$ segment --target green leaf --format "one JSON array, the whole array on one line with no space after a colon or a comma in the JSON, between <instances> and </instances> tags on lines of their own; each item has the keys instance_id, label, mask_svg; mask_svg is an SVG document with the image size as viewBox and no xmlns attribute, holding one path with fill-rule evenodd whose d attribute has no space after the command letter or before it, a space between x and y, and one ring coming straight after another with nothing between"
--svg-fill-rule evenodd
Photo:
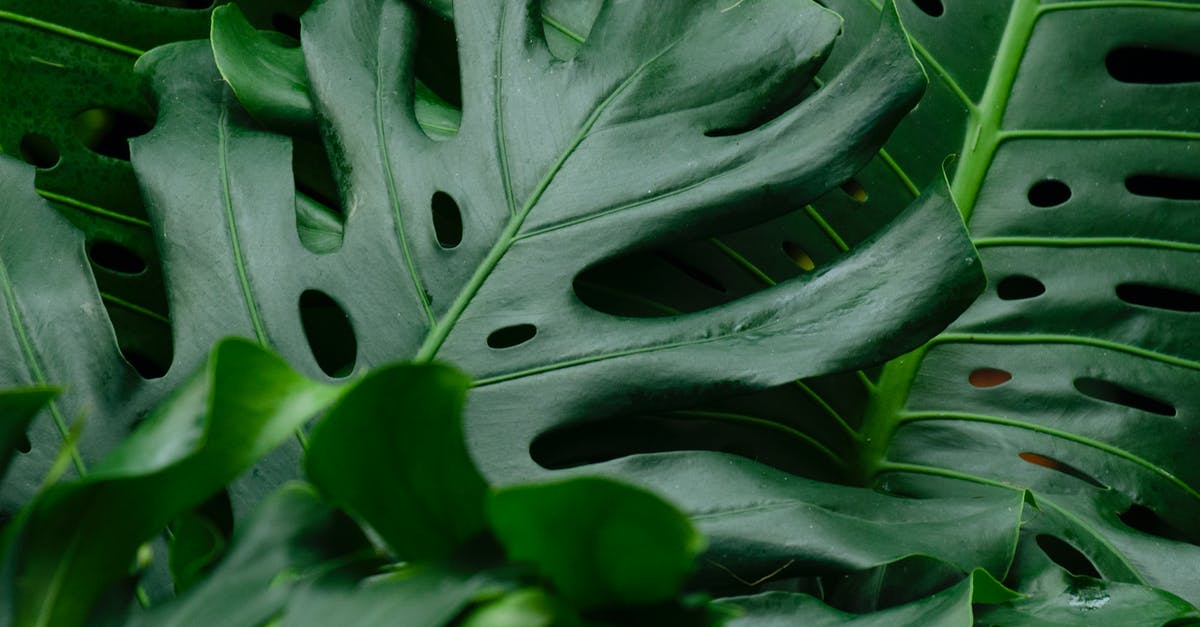
<instances>
[{"instance_id":1,"label":"green leaf","mask_svg":"<svg viewBox=\"0 0 1200 627\"><path fill-rule=\"evenodd\" d=\"M232 548L211 573L177 599L155 606L132 621L129 627L144 626L222 625L226 627L258 626L278 615L292 596L310 579L320 576L330 568L369 558L373 555L370 544L351 520L322 502L310 486L291 483L268 497L235 536Z\"/></svg>"},{"instance_id":2,"label":"green leaf","mask_svg":"<svg viewBox=\"0 0 1200 627\"><path fill-rule=\"evenodd\" d=\"M270 31L258 31L247 20L237 5L229 4L217 8L212 12L211 42L216 64L236 94L240 103L254 118L267 127L282 130L305 130L315 122L302 53L297 42Z\"/></svg>"},{"instance_id":3,"label":"green leaf","mask_svg":"<svg viewBox=\"0 0 1200 627\"><path fill-rule=\"evenodd\" d=\"M653 494L626 484L600 478L579 478L552 483L514 486L495 491L488 501L488 520L512 560L532 563L568 600L581 607L651 604L676 598L706 543L683 514Z\"/></svg>"},{"instance_id":4,"label":"green leaf","mask_svg":"<svg viewBox=\"0 0 1200 627\"><path fill-rule=\"evenodd\" d=\"M15 453L28 443L26 431L29 424L37 414L59 391L55 388L26 388L20 389L0 391L0 480L2 480Z\"/></svg>"},{"instance_id":5,"label":"green leaf","mask_svg":"<svg viewBox=\"0 0 1200 627\"><path fill-rule=\"evenodd\" d=\"M487 487L468 455L463 442L461 411L469 380L459 372L440 365L400 365L378 369L351 387L313 430L304 462L309 479L330 499L368 524L403 560L430 560L447 558L468 541L484 531L484 503Z\"/></svg>"},{"instance_id":6,"label":"green leaf","mask_svg":"<svg viewBox=\"0 0 1200 627\"><path fill-rule=\"evenodd\" d=\"M263 349L242 340L231 340L216 347L208 367L181 389L96 466L86 478L53 486L31 503L16 534L18 551L14 579L2 583L15 587L15 602L8 607L17 625L69 625L81 623L101 593L112 583L125 576L139 546L165 527L172 518L204 501L267 453L291 436L297 427L332 401L339 389L310 381L292 371L286 364Z\"/></svg>"},{"instance_id":7,"label":"green leaf","mask_svg":"<svg viewBox=\"0 0 1200 627\"><path fill-rule=\"evenodd\" d=\"M470 613L462 623L460 627L574 627L582 624L575 612L560 599L552 596L540 588L524 588L512 592L482 606Z\"/></svg>"},{"instance_id":8,"label":"green leaf","mask_svg":"<svg viewBox=\"0 0 1200 627\"><path fill-rule=\"evenodd\" d=\"M366 580L347 578L337 573L321 578L294 594L279 622L280 627L320 627L332 624L367 625L446 625L466 608L473 598L488 582L486 575L472 575L437 566L409 567L397 573Z\"/></svg>"},{"instance_id":9,"label":"green leaf","mask_svg":"<svg viewBox=\"0 0 1200 627\"><path fill-rule=\"evenodd\" d=\"M467 411L471 441L487 474L505 482L543 472L526 454L532 439L548 426L627 412L629 408L662 409L881 360L909 349L947 323L983 286L978 265L948 196L934 193L874 239L836 263L743 300L687 316L652 321L609 316L582 305L572 292L575 276L592 264L640 248L736 228L793 210L850 175L870 157L920 92L924 78L893 16L885 20L876 41L839 80L787 109L797 86L817 69L841 26L836 16L808 2L753 2L722 13L725 3L689 3L649 16L641 5L620 5L602 15L570 65L551 55L526 3L483 8L457 17L468 115L453 141L432 143L413 120L409 67L400 61L416 46L415 17L401 4L360 1L322 4L304 17L304 58L345 209L344 242L334 251L315 256L298 241L290 142L256 128L226 88L204 44L172 44L143 57L139 67L153 75L160 116L154 131L133 141L133 158L167 276L175 351L174 367L160 383L141 385L134 379L122 389L161 390L201 360L198 348L230 334L269 344L305 374L340 373L405 358L452 360L481 382ZM345 314L349 332L335 337L354 358L321 365L311 346L329 344L295 312L313 295ZM47 378L99 393L124 366L99 330L87 334L98 346L60 352L89 355L87 372L48 371ZM439 216L462 219L462 241L452 249L439 245L432 208L438 191ZM705 136L756 121L765 105L783 110L773 122L735 135ZM281 481L280 464L255 476L266 485ZM85 460L106 449L85 441ZM499 347L532 331L535 337L515 346ZM107 403L95 422L112 423ZM19 289L42 291L32 276Z\"/></svg>"},{"instance_id":10,"label":"green leaf","mask_svg":"<svg viewBox=\"0 0 1200 627\"><path fill-rule=\"evenodd\" d=\"M959 493L971 482L1001 482L1032 489L1040 513L1024 528L1023 541L1049 550L1077 571L1115 582L1150 585L1200 603L1200 580L1191 575L1200 556L1195 521L1200 514L1200 468L1191 460L1200 440L1200 357L1195 340L1200 233L1189 213L1196 208L1193 156L1200 143L1200 120L1186 111L1200 95L1200 83L1170 77L1181 62L1137 60L1147 55L1200 54L1192 35L1200 26L1200 6L1188 3L1046 3L1020 0L1003 3L947 3L944 16L927 16L912 2L900 8L935 82L918 110L900 126L886 148L902 170L919 173L934 167L945 150L960 153L952 186L991 279L988 291L941 336L886 369L864 425L866 476L889 490L923 496ZM848 29L844 59L869 38L867 28ZM829 4L849 17L868 11L858 0L839 0ZM971 47L961 46L964 32L973 33ZM879 177L861 177L869 189Z\"/></svg>"},{"instance_id":11,"label":"green leaf","mask_svg":"<svg viewBox=\"0 0 1200 627\"><path fill-rule=\"evenodd\" d=\"M817 626L851 625L858 627L873 625L930 625L954 627L980 623L976 609L982 604L998 603L1020 596L1005 588L983 570L977 570L970 576L949 587L920 599L874 612L857 614L840 611L809 595L789 592L775 591L750 596L721 599L717 603L740 608L744 614L726 623L727 627L766 627L803 624ZM989 609L984 611L982 624L1031 624L1021 621L994 621Z\"/></svg>"}]
</instances>

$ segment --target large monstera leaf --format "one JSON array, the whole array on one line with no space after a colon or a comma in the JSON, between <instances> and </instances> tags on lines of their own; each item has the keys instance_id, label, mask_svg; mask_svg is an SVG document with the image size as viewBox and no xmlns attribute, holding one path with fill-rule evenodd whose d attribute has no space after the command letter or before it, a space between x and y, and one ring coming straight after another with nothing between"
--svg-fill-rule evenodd
<instances>
[{"instance_id":1,"label":"large monstera leaf","mask_svg":"<svg viewBox=\"0 0 1200 627\"><path fill-rule=\"evenodd\" d=\"M1199 122L1192 105L1200 95L1200 83L1193 70L1200 51L1200 4L1129 2L945 2L900 4L916 46L935 70L930 92L886 147L900 167L919 172L934 168L942 150L960 153L953 187L990 276L990 289L951 328L918 351L888 365L866 417L865 473L890 490L919 495L954 493L973 483L1000 482L1032 489L1039 513L1023 527L1023 549L1012 577L1045 593L1034 555L1045 553L1076 575L1160 588L1200 603L1195 569L1200 557L1195 522L1200 511L1200 469L1191 453L1200 442L1200 359L1196 322L1200 304L1200 232L1193 214L1200 201ZM840 0L828 2L852 23L872 10L869 2ZM849 29L847 41L866 41L867 29ZM977 33L965 55L961 32ZM869 190L879 176L860 174ZM855 48L836 52L833 67Z\"/></svg>"},{"instance_id":2,"label":"large monstera leaf","mask_svg":"<svg viewBox=\"0 0 1200 627\"><path fill-rule=\"evenodd\" d=\"M979 265L944 188L933 192L839 262L741 301L689 315L653 320L622 319L584 307L571 292L576 274L603 259L659 243L747 225L795 209L861 168L923 89L924 78L893 13L887 12L874 40L834 81L759 127L758 111L787 103L820 65L841 27L836 15L809 3L750 1L728 10L716 3L612 4L601 11L587 41L569 63L550 55L533 3L465 4L455 14L464 80L462 127L450 142L430 139L415 120L410 66L416 35L413 11L397 1L324 2L304 16L303 50L313 97L342 193L344 236L340 248L320 255L305 249L298 235L289 140L257 129L219 78L207 45L192 43L161 47L139 62L152 76L160 114L154 131L133 141L132 158L165 266L176 358L166 378L145 384L119 359L81 260L79 237L58 226L49 268L22 248L38 244L28 237L0 239L6 272L5 315L13 337L4 379L19 382L61 381L72 386L52 408L60 424L86 414L81 467L124 433L146 401L199 363L212 340L238 334L269 344L308 373L324 377L301 306L313 298L347 314L358 350L340 365L361 367L402 358L454 360L481 381L469 405L468 426L485 469L499 480L539 472L527 455L531 437L549 425L641 407L658 408L881 360L912 348L952 319L982 286ZM8 163L15 214L25 221L49 220L49 212ZM5 487L11 504L36 485L46 460L19 458ZM237 492L242 499L295 470L290 462L260 467ZM90 314L91 331L58 322L79 309ZM55 428L47 417L30 437L52 445ZM40 287L47 271L57 278L53 295Z\"/></svg>"},{"instance_id":3,"label":"large monstera leaf","mask_svg":"<svg viewBox=\"0 0 1200 627\"><path fill-rule=\"evenodd\" d=\"M0 96L0 151L37 166L37 191L85 234L89 262L118 337L121 353L148 376L159 376L171 363L169 316L157 254L143 202L129 160L128 138L146 132L153 124L153 109L132 66L143 51L168 42L203 37L208 31L211 3L192 0L1 0L0 5L0 71L5 87ZM274 23L285 27L307 4L306 0L255 0L242 3L249 19L263 27Z\"/></svg>"}]
</instances>

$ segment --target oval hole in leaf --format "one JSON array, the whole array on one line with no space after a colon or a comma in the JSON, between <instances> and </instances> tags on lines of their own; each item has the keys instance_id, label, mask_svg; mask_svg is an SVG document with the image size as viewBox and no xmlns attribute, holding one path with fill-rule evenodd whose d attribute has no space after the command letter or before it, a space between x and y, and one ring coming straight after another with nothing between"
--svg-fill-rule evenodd
<instances>
[{"instance_id":1,"label":"oval hole in leaf","mask_svg":"<svg viewBox=\"0 0 1200 627\"><path fill-rule=\"evenodd\" d=\"M105 240L95 240L88 248L88 256L94 264L109 271L126 275L139 275L147 271L147 264L139 255L126 247L117 243Z\"/></svg>"},{"instance_id":2,"label":"oval hole in leaf","mask_svg":"<svg viewBox=\"0 0 1200 627\"><path fill-rule=\"evenodd\" d=\"M1046 534L1038 534L1035 539L1038 545L1048 558L1072 574L1078 576L1085 576L1100 579L1100 574L1093 563L1080 551L1068 543L1054 536Z\"/></svg>"},{"instance_id":3,"label":"oval hole in leaf","mask_svg":"<svg viewBox=\"0 0 1200 627\"><path fill-rule=\"evenodd\" d=\"M19 454L28 454L32 449L32 444L27 435L22 434L15 447Z\"/></svg>"},{"instance_id":4,"label":"oval hole in leaf","mask_svg":"<svg viewBox=\"0 0 1200 627\"><path fill-rule=\"evenodd\" d=\"M1095 399L1165 416L1175 416L1177 412L1175 408L1170 404L1110 382L1094 378L1084 377L1075 379L1074 386L1080 393Z\"/></svg>"},{"instance_id":5,"label":"oval hole in leaf","mask_svg":"<svg viewBox=\"0 0 1200 627\"><path fill-rule=\"evenodd\" d=\"M670 253L664 252L660 252L656 255L664 261L691 279L706 287L722 294L727 293L725 286L714 277L698 267Z\"/></svg>"},{"instance_id":6,"label":"oval hole in leaf","mask_svg":"<svg viewBox=\"0 0 1200 627\"><path fill-rule=\"evenodd\" d=\"M120 352L128 364L144 379L149 380L158 379L166 375L170 364L163 364L139 351L125 346L120 346Z\"/></svg>"},{"instance_id":7,"label":"oval hole in leaf","mask_svg":"<svg viewBox=\"0 0 1200 627\"><path fill-rule=\"evenodd\" d=\"M82 111L73 118L71 124L73 132L83 145L94 152L109 157L128 161L130 157L129 139L147 133L151 128L151 124L134 114L124 111L102 107L94 107Z\"/></svg>"},{"instance_id":8,"label":"oval hole in leaf","mask_svg":"<svg viewBox=\"0 0 1200 627\"><path fill-rule=\"evenodd\" d=\"M568 469L618 459L632 455L676 451L711 451L741 456L789 473L826 481L838 481L839 471L807 441L780 436L780 432L760 424L739 422L677 412L673 415L629 415L600 419L586 419L554 427L536 436L529 446L530 458L541 467L552 470Z\"/></svg>"},{"instance_id":9,"label":"oval hole in leaf","mask_svg":"<svg viewBox=\"0 0 1200 627\"><path fill-rule=\"evenodd\" d=\"M458 109L462 108L460 60L454 23L424 6L417 4L418 34L414 63L414 70L417 80L424 85L441 100Z\"/></svg>"},{"instance_id":10,"label":"oval hole in leaf","mask_svg":"<svg viewBox=\"0 0 1200 627\"><path fill-rule=\"evenodd\" d=\"M839 187L844 193L855 201L861 203L867 201L869 196L866 190L858 180L851 178L844 182Z\"/></svg>"},{"instance_id":11,"label":"oval hole in leaf","mask_svg":"<svg viewBox=\"0 0 1200 627\"><path fill-rule=\"evenodd\" d=\"M1053 179L1045 179L1034 184L1028 191L1027 196L1030 203L1036 207L1047 208L1060 205L1069 200L1072 194L1070 187L1061 181Z\"/></svg>"},{"instance_id":12,"label":"oval hole in leaf","mask_svg":"<svg viewBox=\"0 0 1200 627\"><path fill-rule=\"evenodd\" d=\"M514 347L527 342L535 336L537 332L537 328L531 324L519 324L502 328L492 332L487 338L486 342L488 346L494 349L501 349Z\"/></svg>"},{"instance_id":13,"label":"oval hole in leaf","mask_svg":"<svg viewBox=\"0 0 1200 627\"><path fill-rule=\"evenodd\" d=\"M432 220L437 240L441 247L447 249L455 248L461 243L463 236L463 221L459 206L450 195L439 190L433 196L431 202Z\"/></svg>"},{"instance_id":14,"label":"oval hole in leaf","mask_svg":"<svg viewBox=\"0 0 1200 627\"><path fill-rule=\"evenodd\" d=\"M57 165L60 160L60 153L54 142L45 136L37 133L28 133L21 138L19 145L19 149L22 159L28 163L40 169L50 169Z\"/></svg>"},{"instance_id":15,"label":"oval hole in leaf","mask_svg":"<svg viewBox=\"0 0 1200 627\"><path fill-rule=\"evenodd\" d=\"M1176 200L1200 200L1200 179L1157 175L1134 175L1126 178L1125 185L1129 192L1136 195Z\"/></svg>"},{"instance_id":16,"label":"oval hole in leaf","mask_svg":"<svg viewBox=\"0 0 1200 627\"><path fill-rule=\"evenodd\" d=\"M1024 275L1014 275L1002 279L997 286L997 294L1001 300L1020 300L1038 297L1046 291L1044 284L1035 278Z\"/></svg>"},{"instance_id":17,"label":"oval hole in leaf","mask_svg":"<svg viewBox=\"0 0 1200 627\"><path fill-rule=\"evenodd\" d=\"M1116 286L1116 294L1122 301L1131 304L1174 311L1193 313L1200 312L1200 294L1191 291L1167 287L1136 283L1125 283Z\"/></svg>"},{"instance_id":18,"label":"oval hole in leaf","mask_svg":"<svg viewBox=\"0 0 1200 627\"><path fill-rule=\"evenodd\" d=\"M988 388L995 387L1007 382L1012 379L1011 373L1003 370L992 368L978 368L971 372L968 377L969 384L977 388Z\"/></svg>"},{"instance_id":19,"label":"oval hole in leaf","mask_svg":"<svg viewBox=\"0 0 1200 627\"><path fill-rule=\"evenodd\" d=\"M1106 70L1115 80L1126 83L1145 84L1172 84L1200 82L1200 55L1187 52L1145 46L1117 48L1108 54L1105 60Z\"/></svg>"},{"instance_id":20,"label":"oval hole in leaf","mask_svg":"<svg viewBox=\"0 0 1200 627\"><path fill-rule=\"evenodd\" d=\"M1050 469L1083 481L1097 488L1107 490L1107 486L1088 474L1072 466L1058 460L1040 454L1029 452L1023 452L1017 455L1021 459L1031 464Z\"/></svg>"},{"instance_id":21,"label":"oval hole in leaf","mask_svg":"<svg viewBox=\"0 0 1200 627\"><path fill-rule=\"evenodd\" d=\"M300 295L299 304L302 325L311 351L318 365L324 373L332 377L343 377L352 373L357 357L357 341L349 317L336 301L321 291L309 289Z\"/></svg>"},{"instance_id":22,"label":"oval hole in leaf","mask_svg":"<svg viewBox=\"0 0 1200 627\"><path fill-rule=\"evenodd\" d=\"M1166 523L1151 509L1133 502L1124 512L1117 513L1119 520L1128 527L1155 536L1178 541L1189 542L1190 540Z\"/></svg>"},{"instance_id":23,"label":"oval hole in leaf","mask_svg":"<svg viewBox=\"0 0 1200 627\"><path fill-rule=\"evenodd\" d=\"M941 0L913 0L913 3L923 12L932 17L940 17L944 12L944 7Z\"/></svg>"},{"instance_id":24,"label":"oval hole in leaf","mask_svg":"<svg viewBox=\"0 0 1200 627\"><path fill-rule=\"evenodd\" d=\"M784 253L799 267L805 271L810 271L815 268L815 264L807 252L796 243L791 241L784 241L781 246Z\"/></svg>"}]
</instances>

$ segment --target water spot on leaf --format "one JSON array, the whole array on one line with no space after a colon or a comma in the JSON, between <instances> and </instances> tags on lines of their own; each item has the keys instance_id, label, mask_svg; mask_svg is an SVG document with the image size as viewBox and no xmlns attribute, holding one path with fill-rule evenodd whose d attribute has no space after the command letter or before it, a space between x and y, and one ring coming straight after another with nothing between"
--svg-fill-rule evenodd
<instances>
[{"instance_id":1,"label":"water spot on leaf","mask_svg":"<svg viewBox=\"0 0 1200 627\"><path fill-rule=\"evenodd\" d=\"M492 332L487 338L486 342L488 346L494 349L501 349L514 347L529 341L537 334L537 328L531 324L519 324L501 328Z\"/></svg>"},{"instance_id":2,"label":"water spot on leaf","mask_svg":"<svg viewBox=\"0 0 1200 627\"><path fill-rule=\"evenodd\" d=\"M1125 184L1128 191L1136 195L1176 200L1200 200L1200 179L1186 177L1154 175L1133 175L1126 179Z\"/></svg>"},{"instance_id":3,"label":"water spot on leaf","mask_svg":"<svg viewBox=\"0 0 1200 627\"><path fill-rule=\"evenodd\" d=\"M318 365L324 373L332 377L347 377L353 370L357 357L357 340L349 317L336 301L323 292L309 289L300 295L299 304L302 325L311 351Z\"/></svg>"},{"instance_id":4,"label":"water spot on leaf","mask_svg":"<svg viewBox=\"0 0 1200 627\"><path fill-rule=\"evenodd\" d=\"M1047 208L1060 205L1069 200L1072 194L1070 187L1061 181L1053 179L1046 179L1036 183L1029 189L1027 194L1029 202L1036 207Z\"/></svg>"},{"instance_id":5,"label":"water spot on leaf","mask_svg":"<svg viewBox=\"0 0 1200 627\"><path fill-rule=\"evenodd\" d=\"M969 384L977 388L989 388L997 386L1007 382L1012 379L1012 375L1008 372L1003 370L992 368L978 368L971 372L968 377Z\"/></svg>"},{"instance_id":6,"label":"water spot on leaf","mask_svg":"<svg viewBox=\"0 0 1200 627\"><path fill-rule=\"evenodd\" d=\"M147 271L147 264L137 253L118 243L105 240L95 240L88 246L88 256L95 265L112 272L127 275L139 275Z\"/></svg>"},{"instance_id":7,"label":"water spot on leaf","mask_svg":"<svg viewBox=\"0 0 1200 627\"><path fill-rule=\"evenodd\" d=\"M1123 301L1127 303L1142 306L1191 313L1200 312L1200 294L1191 291L1175 288L1137 283L1124 283L1116 286L1116 294Z\"/></svg>"},{"instance_id":8,"label":"water spot on leaf","mask_svg":"<svg viewBox=\"0 0 1200 627\"><path fill-rule=\"evenodd\" d=\"M1054 562L1074 575L1092 577L1098 579L1102 577L1093 563L1082 552L1063 540L1054 536L1046 534L1040 534L1036 536L1036 541L1040 549Z\"/></svg>"},{"instance_id":9,"label":"water spot on leaf","mask_svg":"<svg viewBox=\"0 0 1200 627\"><path fill-rule=\"evenodd\" d=\"M36 133L28 133L21 138L19 145L20 155L24 161L41 169L50 169L57 165L60 160L60 152L54 142L46 136Z\"/></svg>"},{"instance_id":10,"label":"water spot on leaf","mask_svg":"<svg viewBox=\"0 0 1200 627\"><path fill-rule=\"evenodd\" d=\"M1080 393L1095 399L1165 416L1175 416L1177 412L1173 406L1165 402L1108 381L1087 377L1074 380L1074 386Z\"/></svg>"},{"instance_id":11,"label":"water spot on leaf","mask_svg":"<svg viewBox=\"0 0 1200 627\"><path fill-rule=\"evenodd\" d=\"M1001 300L1020 300L1038 297L1046 291L1044 284L1035 278L1024 275L1012 275L1001 280L997 285L997 294Z\"/></svg>"},{"instance_id":12,"label":"water spot on leaf","mask_svg":"<svg viewBox=\"0 0 1200 627\"><path fill-rule=\"evenodd\" d=\"M460 208L454 199L447 193L438 190L433 196L431 202L432 221L438 243L442 248L449 249L457 247L463 239L463 222Z\"/></svg>"},{"instance_id":13,"label":"water spot on leaf","mask_svg":"<svg viewBox=\"0 0 1200 627\"><path fill-rule=\"evenodd\" d=\"M844 182L839 187L844 193L855 201L861 203L867 201L869 196L862 184L858 180L851 178Z\"/></svg>"},{"instance_id":14,"label":"water spot on leaf","mask_svg":"<svg viewBox=\"0 0 1200 627\"><path fill-rule=\"evenodd\" d=\"M913 0L913 3L923 12L932 17L940 17L944 12L944 7L941 0Z\"/></svg>"},{"instance_id":15,"label":"water spot on leaf","mask_svg":"<svg viewBox=\"0 0 1200 627\"><path fill-rule=\"evenodd\" d=\"M672 254L665 252L660 252L656 255L664 261L698 283L706 287L722 294L727 293L727 290L723 284L710 274L696 266Z\"/></svg>"},{"instance_id":16,"label":"water spot on leaf","mask_svg":"<svg viewBox=\"0 0 1200 627\"><path fill-rule=\"evenodd\" d=\"M72 119L71 126L75 135L85 147L101 155L128 161L130 157L129 139L147 133L151 128L151 124L137 115L124 111L103 107L94 107L82 111Z\"/></svg>"},{"instance_id":17,"label":"water spot on leaf","mask_svg":"<svg viewBox=\"0 0 1200 627\"><path fill-rule=\"evenodd\" d=\"M1129 46L1115 49L1108 54L1105 60L1106 70L1115 80L1126 83L1145 84L1172 84L1200 82L1200 55L1183 51L1145 46Z\"/></svg>"},{"instance_id":18,"label":"water spot on leaf","mask_svg":"<svg viewBox=\"0 0 1200 627\"><path fill-rule=\"evenodd\" d=\"M807 252L797 243L790 241L784 241L781 247L784 253L799 267L805 271L812 271L815 267L815 263Z\"/></svg>"},{"instance_id":19,"label":"water spot on leaf","mask_svg":"<svg viewBox=\"0 0 1200 627\"><path fill-rule=\"evenodd\" d=\"M1017 456L1021 459L1031 464L1050 469L1083 481L1095 487L1107 490L1109 487L1102 483L1090 475L1070 465L1053 458L1048 457L1040 454L1029 452L1022 452Z\"/></svg>"}]
</instances>

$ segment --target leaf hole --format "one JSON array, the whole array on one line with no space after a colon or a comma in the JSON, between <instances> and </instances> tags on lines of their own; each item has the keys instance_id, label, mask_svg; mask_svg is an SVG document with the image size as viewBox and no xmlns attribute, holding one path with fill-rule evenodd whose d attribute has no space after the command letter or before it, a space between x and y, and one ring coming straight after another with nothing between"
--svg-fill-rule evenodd
<instances>
[{"instance_id":1,"label":"leaf hole","mask_svg":"<svg viewBox=\"0 0 1200 627\"><path fill-rule=\"evenodd\" d=\"M1200 82L1200 55L1182 51L1146 46L1116 48L1108 54L1105 60L1106 70L1115 80L1126 83L1143 84L1174 84Z\"/></svg>"},{"instance_id":2,"label":"leaf hole","mask_svg":"<svg viewBox=\"0 0 1200 627\"><path fill-rule=\"evenodd\" d=\"M19 142L19 149L22 159L31 165L41 169L49 169L54 167L59 163L61 156L58 148L52 140L45 136L37 133L26 133Z\"/></svg>"},{"instance_id":3,"label":"leaf hole","mask_svg":"<svg viewBox=\"0 0 1200 627\"><path fill-rule=\"evenodd\" d=\"M16 443L15 447L19 454L28 454L32 449L32 444L31 442L26 434L22 434Z\"/></svg>"},{"instance_id":4,"label":"leaf hole","mask_svg":"<svg viewBox=\"0 0 1200 627\"><path fill-rule=\"evenodd\" d=\"M979 368L972 371L968 376L968 381L973 387L980 388L989 388L998 386L1010 381L1012 377L1011 373L1003 370L992 368Z\"/></svg>"},{"instance_id":5,"label":"leaf hole","mask_svg":"<svg viewBox=\"0 0 1200 627\"><path fill-rule=\"evenodd\" d=\"M1036 297L1045 293L1046 289L1043 283L1032 277L1024 275L1012 275L1001 280L997 286L997 294L1001 300L1022 300Z\"/></svg>"},{"instance_id":6,"label":"leaf hole","mask_svg":"<svg viewBox=\"0 0 1200 627\"><path fill-rule=\"evenodd\" d=\"M463 221L459 206L450 195L439 190L432 197L431 204L432 220L437 240L440 246L445 249L453 249L461 243L463 236Z\"/></svg>"},{"instance_id":7,"label":"leaf hole","mask_svg":"<svg viewBox=\"0 0 1200 627\"><path fill-rule=\"evenodd\" d=\"M125 360L138 374L142 378L148 380L158 379L166 375L170 364L163 364L138 350L125 346L120 346L119 348L122 355Z\"/></svg>"},{"instance_id":8,"label":"leaf hole","mask_svg":"<svg viewBox=\"0 0 1200 627\"><path fill-rule=\"evenodd\" d=\"M941 0L913 0L913 3L923 12L932 17L940 17L944 12L944 7Z\"/></svg>"},{"instance_id":9,"label":"leaf hole","mask_svg":"<svg viewBox=\"0 0 1200 627\"><path fill-rule=\"evenodd\" d=\"M537 328L531 324L519 324L506 327L496 330L489 334L486 340L487 345L494 349L502 349L511 348L525 343L534 338L537 332Z\"/></svg>"},{"instance_id":10,"label":"leaf hole","mask_svg":"<svg viewBox=\"0 0 1200 627\"><path fill-rule=\"evenodd\" d=\"M1200 294L1191 291L1175 288L1137 283L1124 283L1116 286L1116 294L1123 301L1130 304L1181 312L1193 313L1200 312Z\"/></svg>"},{"instance_id":11,"label":"leaf hole","mask_svg":"<svg viewBox=\"0 0 1200 627\"><path fill-rule=\"evenodd\" d=\"M1017 455L1021 459L1031 464L1039 466L1076 478L1102 490L1108 490L1108 486L1102 483L1090 475L1070 465L1053 458L1048 457L1040 454L1029 452L1023 452Z\"/></svg>"},{"instance_id":12,"label":"leaf hole","mask_svg":"<svg viewBox=\"0 0 1200 627\"><path fill-rule=\"evenodd\" d=\"M123 245L108 240L94 240L88 248L88 256L95 265L111 272L132 276L140 275L147 270L147 264L138 254Z\"/></svg>"},{"instance_id":13,"label":"leaf hole","mask_svg":"<svg viewBox=\"0 0 1200 627\"><path fill-rule=\"evenodd\" d=\"M727 289L723 284L710 274L698 267L668 252L660 252L656 255L668 264L694 281L712 290L723 294L727 293Z\"/></svg>"},{"instance_id":14,"label":"leaf hole","mask_svg":"<svg viewBox=\"0 0 1200 627\"><path fill-rule=\"evenodd\" d=\"M1042 208L1047 208L1061 205L1071 198L1072 192L1069 186L1061 181L1053 179L1045 179L1034 184L1028 191L1027 196L1030 203L1034 206Z\"/></svg>"},{"instance_id":15,"label":"leaf hole","mask_svg":"<svg viewBox=\"0 0 1200 627\"><path fill-rule=\"evenodd\" d=\"M1037 545L1049 559L1075 576L1085 576L1100 579L1100 574L1093 563L1083 553L1067 542L1054 536L1046 534L1038 534L1036 538Z\"/></svg>"},{"instance_id":16,"label":"leaf hole","mask_svg":"<svg viewBox=\"0 0 1200 627\"><path fill-rule=\"evenodd\" d=\"M295 188L295 214L298 239L306 249L318 255L340 250L344 237L345 212L342 205L338 186L334 179L326 151L319 142L294 137L292 163L293 177Z\"/></svg>"},{"instance_id":17,"label":"leaf hole","mask_svg":"<svg viewBox=\"0 0 1200 627\"><path fill-rule=\"evenodd\" d=\"M815 263L807 252L798 244L792 241L784 241L781 246L782 250L787 257L800 268L806 272L815 269Z\"/></svg>"},{"instance_id":18,"label":"leaf hole","mask_svg":"<svg viewBox=\"0 0 1200 627\"><path fill-rule=\"evenodd\" d=\"M1125 511L1118 513L1118 517L1121 522L1131 528L1152 535L1168 539L1190 543L1190 539L1185 536L1164 521L1151 509L1133 502Z\"/></svg>"},{"instance_id":19,"label":"leaf hole","mask_svg":"<svg viewBox=\"0 0 1200 627\"><path fill-rule=\"evenodd\" d=\"M574 58L579 49L587 39L604 2L593 0L543 0L541 5L543 28L543 35L549 50L559 60L568 61Z\"/></svg>"},{"instance_id":20,"label":"leaf hole","mask_svg":"<svg viewBox=\"0 0 1200 627\"><path fill-rule=\"evenodd\" d=\"M298 18L291 15L280 13L274 13L271 18L271 24L274 29L279 32L289 36L298 41L301 37L301 24Z\"/></svg>"},{"instance_id":21,"label":"leaf hole","mask_svg":"<svg viewBox=\"0 0 1200 627\"><path fill-rule=\"evenodd\" d=\"M1177 411L1173 406L1167 403L1108 381L1087 377L1074 379L1073 385L1078 392L1097 400L1120 405L1159 415L1171 417L1176 415Z\"/></svg>"},{"instance_id":22,"label":"leaf hole","mask_svg":"<svg viewBox=\"0 0 1200 627\"><path fill-rule=\"evenodd\" d=\"M1130 193L1141 196L1161 198L1175 200L1200 200L1200 179L1173 176L1151 175L1134 175L1126 178L1125 185Z\"/></svg>"},{"instance_id":23,"label":"leaf hole","mask_svg":"<svg viewBox=\"0 0 1200 627\"><path fill-rule=\"evenodd\" d=\"M441 99L458 109L462 109L460 63L454 23L426 7L418 5L418 37L414 61L414 71L417 79Z\"/></svg>"},{"instance_id":24,"label":"leaf hole","mask_svg":"<svg viewBox=\"0 0 1200 627\"><path fill-rule=\"evenodd\" d=\"M310 289L303 292L300 297L299 304L302 325L311 351L318 365L324 373L331 377L338 378L348 376L353 370L357 357L357 342L350 319L340 305L324 292Z\"/></svg>"},{"instance_id":25,"label":"leaf hole","mask_svg":"<svg viewBox=\"0 0 1200 627\"><path fill-rule=\"evenodd\" d=\"M841 184L839 187L844 193L858 203L862 203L867 201L869 196L867 192L861 183L857 179L851 178Z\"/></svg>"},{"instance_id":26,"label":"leaf hole","mask_svg":"<svg viewBox=\"0 0 1200 627\"><path fill-rule=\"evenodd\" d=\"M129 139L147 133L151 128L151 124L137 115L124 111L102 107L95 107L84 110L72 119L71 126L75 135L85 147L99 154L113 158L128 161L130 157Z\"/></svg>"}]
</instances>

